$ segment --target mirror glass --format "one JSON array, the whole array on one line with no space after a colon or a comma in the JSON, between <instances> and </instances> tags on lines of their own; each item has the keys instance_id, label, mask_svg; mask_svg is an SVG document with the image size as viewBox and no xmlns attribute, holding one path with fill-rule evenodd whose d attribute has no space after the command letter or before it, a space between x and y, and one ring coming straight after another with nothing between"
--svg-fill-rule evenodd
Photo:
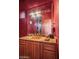
<instances>
[{"instance_id":1,"label":"mirror glass","mask_svg":"<svg viewBox=\"0 0 79 59\"><path fill-rule=\"evenodd\" d=\"M44 34L44 35L50 35L50 34L53 34L52 28L53 28L53 19L52 19L53 15L52 15L53 14L53 3L51 1L38 6L38 7L35 7L30 9L27 11L27 14L28 14L29 24L28 28L30 28L28 29L28 34L35 34L35 33ZM31 29L29 30L29 29ZM28 24L27 25L28 25Z\"/></svg>"}]
</instances>

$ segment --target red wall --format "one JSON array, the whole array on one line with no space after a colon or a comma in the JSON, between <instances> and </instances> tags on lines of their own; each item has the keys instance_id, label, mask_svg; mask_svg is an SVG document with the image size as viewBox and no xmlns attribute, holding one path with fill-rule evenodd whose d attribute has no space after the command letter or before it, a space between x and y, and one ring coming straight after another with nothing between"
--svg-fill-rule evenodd
<instances>
[{"instance_id":1,"label":"red wall","mask_svg":"<svg viewBox=\"0 0 79 59\"><path fill-rule=\"evenodd\" d=\"M59 11L58 7L59 9L58 5L59 1L57 0L53 0L54 4L54 22L55 32L57 39L57 44L59 44L59 15L58 12Z\"/></svg>"},{"instance_id":2,"label":"red wall","mask_svg":"<svg viewBox=\"0 0 79 59\"><path fill-rule=\"evenodd\" d=\"M26 21L25 19L19 19L19 36L22 37L20 36L25 36L27 34L27 30ZM19 14L23 11L25 10L25 0L19 0Z\"/></svg>"}]
</instances>

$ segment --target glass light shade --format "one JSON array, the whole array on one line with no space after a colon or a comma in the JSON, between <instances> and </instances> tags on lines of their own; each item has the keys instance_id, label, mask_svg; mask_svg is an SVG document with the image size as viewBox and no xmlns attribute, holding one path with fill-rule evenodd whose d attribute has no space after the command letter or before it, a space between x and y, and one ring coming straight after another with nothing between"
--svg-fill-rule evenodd
<instances>
[{"instance_id":1,"label":"glass light shade","mask_svg":"<svg viewBox=\"0 0 79 59\"><path fill-rule=\"evenodd\" d=\"M31 12L29 15L33 18L40 17L41 15L41 11L37 11L35 12Z\"/></svg>"},{"instance_id":2,"label":"glass light shade","mask_svg":"<svg viewBox=\"0 0 79 59\"><path fill-rule=\"evenodd\" d=\"M32 24L32 21L30 21L30 24Z\"/></svg>"},{"instance_id":3,"label":"glass light shade","mask_svg":"<svg viewBox=\"0 0 79 59\"><path fill-rule=\"evenodd\" d=\"M35 13L33 12L32 11L29 15L33 18L35 18Z\"/></svg>"},{"instance_id":4,"label":"glass light shade","mask_svg":"<svg viewBox=\"0 0 79 59\"><path fill-rule=\"evenodd\" d=\"M25 19L25 12L24 11L20 13L20 19Z\"/></svg>"}]
</instances>

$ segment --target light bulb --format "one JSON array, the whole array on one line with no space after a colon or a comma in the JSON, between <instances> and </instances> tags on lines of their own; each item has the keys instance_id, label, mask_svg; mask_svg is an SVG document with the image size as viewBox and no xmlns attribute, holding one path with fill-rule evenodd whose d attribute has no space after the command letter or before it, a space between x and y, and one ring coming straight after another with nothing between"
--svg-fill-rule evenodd
<instances>
[{"instance_id":1,"label":"light bulb","mask_svg":"<svg viewBox=\"0 0 79 59\"><path fill-rule=\"evenodd\" d=\"M25 18L25 12L24 11L20 13L20 18L23 19Z\"/></svg>"},{"instance_id":2,"label":"light bulb","mask_svg":"<svg viewBox=\"0 0 79 59\"><path fill-rule=\"evenodd\" d=\"M35 12L36 16L36 17L40 17L41 15L41 11L37 11Z\"/></svg>"},{"instance_id":3,"label":"light bulb","mask_svg":"<svg viewBox=\"0 0 79 59\"><path fill-rule=\"evenodd\" d=\"M30 21L30 24L32 24L32 21Z\"/></svg>"},{"instance_id":4,"label":"light bulb","mask_svg":"<svg viewBox=\"0 0 79 59\"><path fill-rule=\"evenodd\" d=\"M33 12L31 12L30 15L32 18L35 18L35 13Z\"/></svg>"},{"instance_id":5,"label":"light bulb","mask_svg":"<svg viewBox=\"0 0 79 59\"><path fill-rule=\"evenodd\" d=\"M34 13L39 14L41 13L41 11L37 11Z\"/></svg>"}]
</instances>

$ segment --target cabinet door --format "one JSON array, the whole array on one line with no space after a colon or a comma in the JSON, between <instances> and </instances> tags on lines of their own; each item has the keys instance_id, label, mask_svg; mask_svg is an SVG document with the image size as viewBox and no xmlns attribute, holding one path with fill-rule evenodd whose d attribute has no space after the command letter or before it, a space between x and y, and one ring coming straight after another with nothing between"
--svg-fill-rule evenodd
<instances>
[{"instance_id":1,"label":"cabinet door","mask_svg":"<svg viewBox=\"0 0 79 59\"><path fill-rule=\"evenodd\" d=\"M37 42L29 42L29 51L30 59L40 59L40 50L39 52L40 48L39 43Z\"/></svg>"},{"instance_id":2,"label":"cabinet door","mask_svg":"<svg viewBox=\"0 0 79 59\"><path fill-rule=\"evenodd\" d=\"M28 41L22 40L20 40L19 43L19 55L22 56L28 56Z\"/></svg>"},{"instance_id":3,"label":"cabinet door","mask_svg":"<svg viewBox=\"0 0 79 59\"><path fill-rule=\"evenodd\" d=\"M43 57L43 59L56 59L56 55L55 52L50 51L46 50L44 50Z\"/></svg>"},{"instance_id":4,"label":"cabinet door","mask_svg":"<svg viewBox=\"0 0 79 59\"><path fill-rule=\"evenodd\" d=\"M40 59L40 44L38 42L34 42L33 49L34 47L34 59Z\"/></svg>"},{"instance_id":5,"label":"cabinet door","mask_svg":"<svg viewBox=\"0 0 79 59\"><path fill-rule=\"evenodd\" d=\"M22 56L26 56L26 45L24 44L20 44L19 47L19 55Z\"/></svg>"},{"instance_id":6,"label":"cabinet door","mask_svg":"<svg viewBox=\"0 0 79 59\"><path fill-rule=\"evenodd\" d=\"M30 59L34 59L34 53L33 42L28 41L28 48Z\"/></svg>"}]
</instances>

